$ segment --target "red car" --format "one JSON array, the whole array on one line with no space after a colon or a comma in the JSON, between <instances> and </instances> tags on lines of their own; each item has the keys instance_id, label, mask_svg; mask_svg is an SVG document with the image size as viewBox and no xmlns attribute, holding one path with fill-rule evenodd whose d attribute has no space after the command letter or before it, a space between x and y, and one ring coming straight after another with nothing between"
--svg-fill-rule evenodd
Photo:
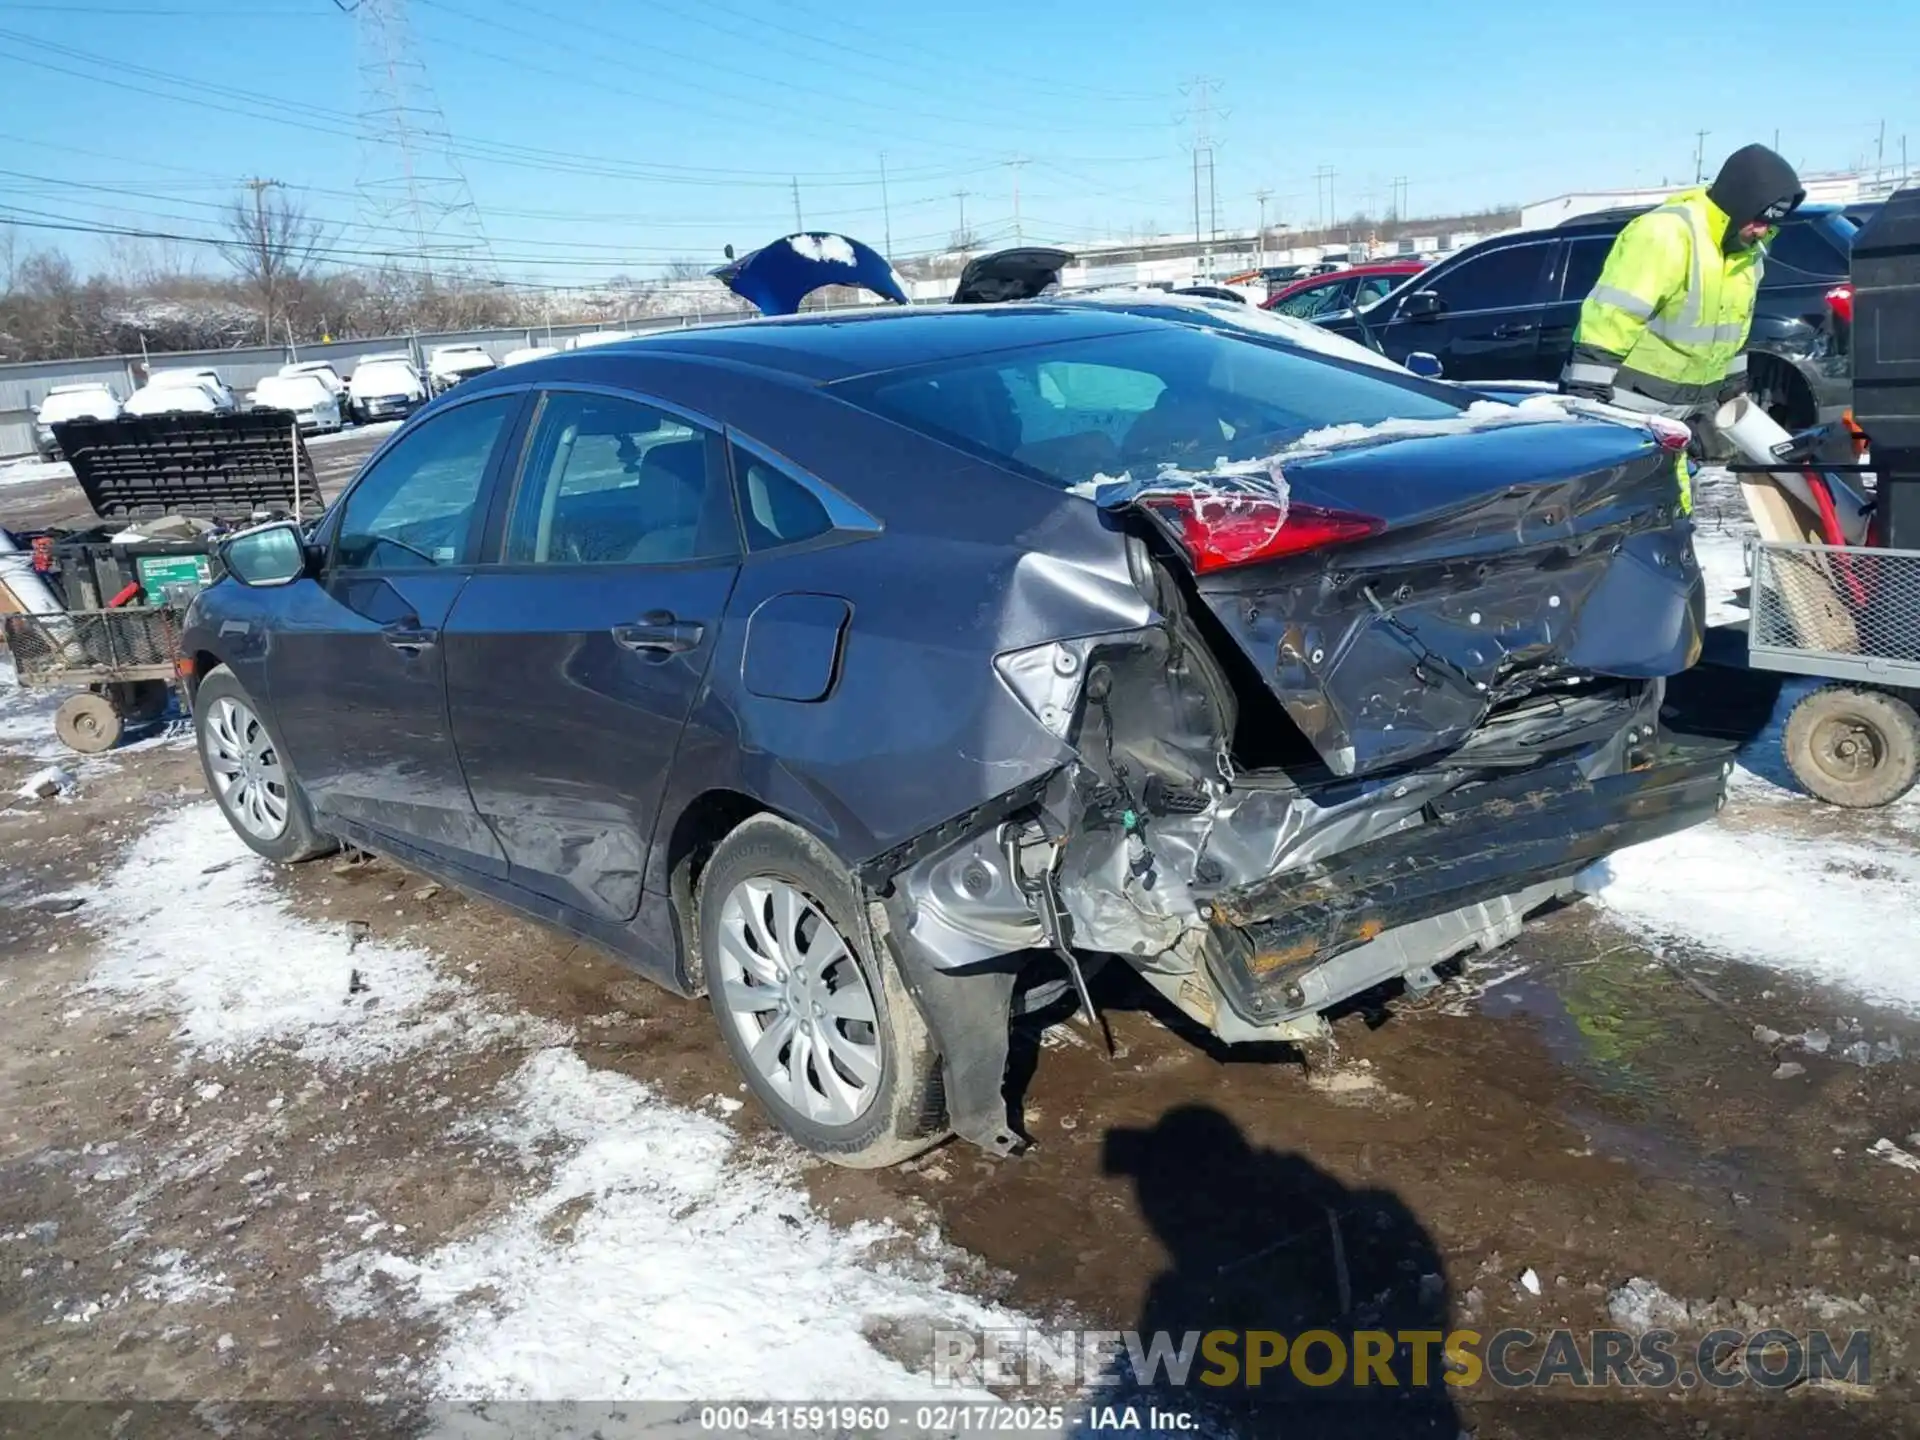
<instances>
[{"instance_id":1,"label":"red car","mask_svg":"<svg viewBox=\"0 0 1920 1440\"><path fill-rule=\"evenodd\" d=\"M1365 263L1330 274L1306 277L1291 283L1267 298L1262 308L1309 320L1362 307L1379 299L1428 266L1426 261L1407 259Z\"/></svg>"}]
</instances>

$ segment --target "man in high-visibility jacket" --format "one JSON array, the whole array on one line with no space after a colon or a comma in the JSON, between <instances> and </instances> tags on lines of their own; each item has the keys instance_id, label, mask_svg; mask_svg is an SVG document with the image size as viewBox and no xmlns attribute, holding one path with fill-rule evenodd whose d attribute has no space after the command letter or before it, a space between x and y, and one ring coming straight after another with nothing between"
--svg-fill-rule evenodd
<instances>
[{"instance_id":1,"label":"man in high-visibility jacket","mask_svg":"<svg viewBox=\"0 0 1920 1440\"><path fill-rule=\"evenodd\" d=\"M1768 242L1804 198L1804 189L1789 162L1757 143L1732 153L1711 186L1686 190L1628 224L1618 235L1596 284L1582 306L1572 352L1560 378L1562 391L1699 425L1720 405L1747 391L1746 347ZM1689 474L1684 454L1677 462L1682 507L1691 510Z\"/></svg>"}]
</instances>

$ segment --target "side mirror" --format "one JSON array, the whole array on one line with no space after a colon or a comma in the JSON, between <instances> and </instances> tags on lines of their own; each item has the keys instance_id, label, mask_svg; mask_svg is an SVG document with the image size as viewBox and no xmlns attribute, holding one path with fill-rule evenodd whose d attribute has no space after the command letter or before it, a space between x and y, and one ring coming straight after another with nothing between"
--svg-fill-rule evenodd
<instances>
[{"instance_id":1,"label":"side mirror","mask_svg":"<svg viewBox=\"0 0 1920 1440\"><path fill-rule=\"evenodd\" d=\"M1404 367L1413 374L1422 378L1439 379L1443 374L1443 365L1436 355L1430 352L1415 351L1409 354L1404 363Z\"/></svg>"},{"instance_id":2,"label":"side mirror","mask_svg":"<svg viewBox=\"0 0 1920 1440\"><path fill-rule=\"evenodd\" d=\"M257 588L284 586L308 574L310 566L310 556L301 527L290 521L276 521L241 532L229 538L221 548L221 560L227 572L244 585Z\"/></svg>"},{"instance_id":3,"label":"side mirror","mask_svg":"<svg viewBox=\"0 0 1920 1440\"><path fill-rule=\"evenodd\" d=\"M1410 294L1402 304L1401 315L1405 319L1418 320L1433 319L1444 313L1447 308L1446 302L1435 291L1421 290Z\"/></svg>"}]
</instances>

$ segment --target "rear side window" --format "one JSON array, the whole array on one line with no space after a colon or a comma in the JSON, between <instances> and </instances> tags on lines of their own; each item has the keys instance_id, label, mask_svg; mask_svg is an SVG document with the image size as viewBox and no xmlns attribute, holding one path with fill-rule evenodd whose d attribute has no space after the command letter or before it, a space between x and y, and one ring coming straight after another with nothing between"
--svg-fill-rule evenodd
<instances>
[{"instance_id":1,"label":"rear side window","mask_svg":"<svg viewBox=\"0 0 1920 1440\"><path fill-rule=\"evenodd\" d=\"M522 399L518 393L479 400L432 417L401 437L355 485L345 502L334 550L334 564L344 569L407 569L462 564L473 515L495 446Z\"/></svg>"},{"instance_id":2,"label":"rear side window","mask_svg":"<svg viewBox=\"0 0 1920 1440\"><path fill-rule=\"evenodd\" d=\"M1768 247L1768 274L1772 275L1776 266L1821 279L1845 279L1850 272L1850 249L1846 239L1852 225L1843 219L1824 215L1791 222L1783 226Z\"/></svg>"},{"instance_id":3,"label":"rear side window","mask_svg":"<svg viewBox=\"0 0 1920 1440\"><path fill-rule=\"evenodd\" d=\"M1306 287L1276 304L1273 309L1281 313L1308 320L1330 309L1341 308L1340 297L1351 281L1334 281L1322 285Z\"/></svg>"},{"instance_id":4,"label":"rear side window","mask_svg":"<svg viewBox=\"0 0 1920 1440\"><path fill-rule=\"evenodd\" d=\"M721 441L711 433L637 401L597 394L561 391L546 395L527 452L507 529L504 559L509 563L546 565L671 564L729 557L737 550L730 503L719 480Z\"/></svg>"},{"instance_id":5,"label":"rear side window","mask_svg":"<svg viewBox=\"0 0 1920 1440\"><path fill-rule=\"evenodd\" d=\"M1568 301L1584 301L1597 283L1613 244L1614 237L1604 236L1578 239L1569 242L1562 268L1561 299Z\"/></svg>"},{"instance_id":6,"label":"rear side window","mask_svg":"<svg viewBox=\"0 0 1920 1440\"><path fill-rule=\"evenodd\" d=\"M1450 312L1458 313L1519 307L1540 303L1547 298L1544 274L1550 244L1535 243L1502 247L1473 256L1418 287L1439 294Z\"/></svg>"},{"instance_id":7,"label":"rear side window","mask_svg":"<svg viewBox=\"0 0 1920 1440\"><path fill-rule=\"evenodd\" d=\"M928 434L1065 487L1126 474L1148 478L1165 464L1206 471L1223 462L1263 459L1318 427L1399 418L1440 418L1457 414L1464 403L1377 368L1354 366L1214 330L1169 325L1158 331L1026 348L868 377L837 387L846 398Z\"/></svg>"},{"instance_id":8,"label":"rear side window","mask_svg":"<svg viewBox=\"0 0 1920 1440\"><path fill-rule=\"evenodd\" d=\"M776 466L736 445L733 449L733 469L739 492L739 508L749 551L759 552L796 544L825 535L836 527L826 505L804 484Z\"/></svg>"}]
</instances>

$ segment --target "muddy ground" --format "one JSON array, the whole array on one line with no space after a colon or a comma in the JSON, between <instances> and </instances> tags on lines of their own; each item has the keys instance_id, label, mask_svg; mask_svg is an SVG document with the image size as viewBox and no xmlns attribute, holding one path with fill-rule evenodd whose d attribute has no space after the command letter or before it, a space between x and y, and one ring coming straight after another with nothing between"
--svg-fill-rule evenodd
<instances>
[{"instance_id":1,"label":"muddy ground","mask_svg":"<svg viewBox=\"0 0 1920 1440\"><path fill-rule=\"evenodd\" d=\"M1512 945L1429 996L1374 995L1339 1018L1334 1055L1218 1050L1118 974L1097 983L1115 1053L1074 1020L1022 1031L1011 1090L1035 1148L1006 1163L951 1144L893 1172L804 1167L806 1191L838 1223L883 1219L910 1235L937 1230L951 1283L1026 1314L1123 1329L1298 1328L1319 1323L1594 1329L1610 1325L1609 1296L1636 1276L1658 1283L1676 1329L1867 1329L1874 1345L1871 1391L1823 1385L1775 1395L1503 1393L1485 1386L1448 1395L1445 1415L1368 1421L1364 1434L1920 1434L1913 1370L1920 1333L1920 1174L1872 1148L1920 1132L1919 1025L1703 946L1654 946L1583 903L1546 917ZM469 1048L426 1049L335 1079L290 1052L187 1059L169 1016L113 1003L84 987L104 939L84 900L146 825L200 797L200 771L183 737L164 735L80 767L71 792L0 811L0 1396L16 1400L297 1399L400 1404L422 1393L439 1322L373 1303L344 1316L322 1282L369 1230L396 1232L420 1248L463 1235L525 1191L526 1179L486 1136L448 1121L484 1109L503 1078L561 1031L590 1066L633 1076L675 1102L724 1118L752 1151L787 1152L740 1092L704 1002L670 997L600 954L383 862L319 861L276 878L297 914L434 951L502 1012L533 1018ZM1912 831L1799 803L1764 823L1910 850ZM45 762L44 746L0 748L0 797ZM1817 1028L1836 1037L1824 1054L1782 1040ZM0 515L24 499L42 514L60 501L0 491ZM209 948L223 943L218 912L199 916ZM1866 1065L1842 1055L1853 1038L1868 1045ZM1722 824L1757 823L1736 804Z\"/></svg>"}]
</instances>

